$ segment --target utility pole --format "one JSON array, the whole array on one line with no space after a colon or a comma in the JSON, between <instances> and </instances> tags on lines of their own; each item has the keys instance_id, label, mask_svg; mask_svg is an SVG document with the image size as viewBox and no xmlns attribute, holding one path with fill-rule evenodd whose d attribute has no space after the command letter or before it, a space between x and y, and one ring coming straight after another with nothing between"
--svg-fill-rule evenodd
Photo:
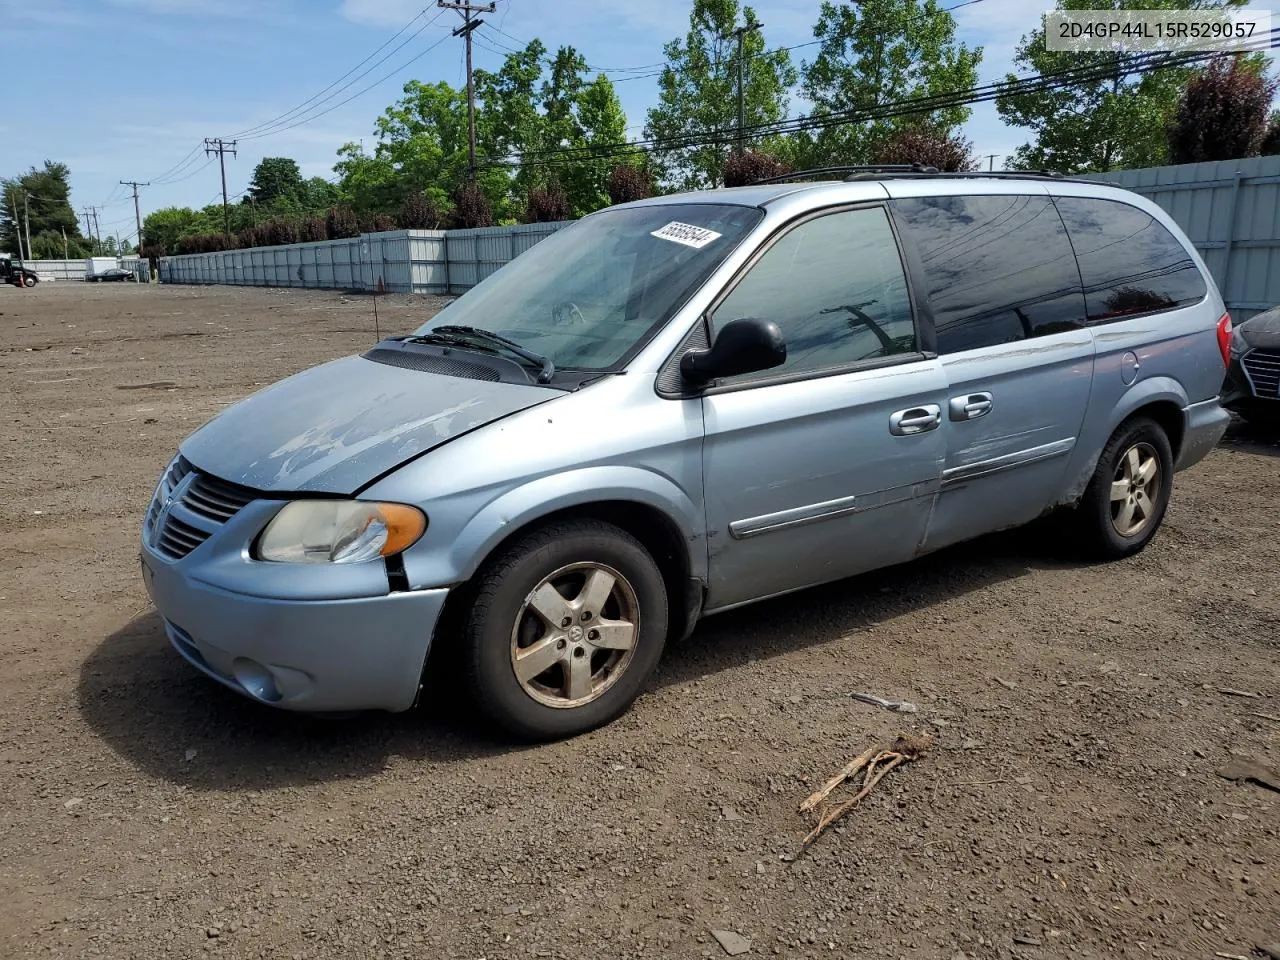
<instances>
[{"instance_id":1,"label":"utility pole","mask_svg":"<svg viewBox=\"0 0 1280 960\"><path fill-rule=\"evenodd\" d=\"M29 218L29 202L30 196L29 192L24 191L24 216L27 256L31 259L34 259L32 251Z\"/></svg>"},{"instance_id":2,"label":"utility pole","mask_svg":"<svg viewBox=\"0 0 1280 960\"><path fill-rule=\"evenodd\" d=\"M453 36L463 36L465 40L468 113L468 178L474 181L476 173L476 161L475 112L472 61L472 34L484 21L478 18L473 17L473 13L494 13L497 5L492 2L485 5L474 5L464 0L436 0L439 7L457 10L463 16L464 24L451 32Z\"/></svg>"},{"instance_id":3,"label":"utility pole","mask_svg":"<svg viewBox=\"0 0 1280 960\"><path fill-rule=\"evenodd\" d=\"M91 206L90 209L91 210L94 224L94 237L100 247L102 242L101 237L99 218L99 212L97 208Z\"/></svg>"},{"instance_id":4,"label":"utility pole","mask_svg":"<svg viewBox=\"0 0 1280 960\"><path fill-rule=\"evenodd\" d=\"M989 161L989 171L994 171L994 162L995 158L1000 155L994 154L990 155L986 155Z\"/></svg>"},{"instance_id":5,"label":"utility pole","mask_svg":"<svg viewBox=\"0 0 1280 960\"><path fill-rule=\"evenodd\" d=\"M14 234L17 239L18 247L18 255L19 267L21 268L24 262L22 235L18 218L18 212L15 192L10 192L9 197L14 227Z\"/></svg>"},{"instance_id":6,"label":"utility pole","mask_svg":"<svg viewBox=\"0 0 1280 960\"><path fill-rule=\"evenodd\" d=\"M143 245L142 225L140 216L139 197L138 191L139 187L145 187L150 185L150 182L142 183L131 181L120 181L120 184L132 187L135 210L137 246L140 251Z\"/></svg>"},{"instance_id":7,"label":"utility pole","mask_svg":"<svg viewBox=\"0 0 1280 960\"><path fill-rule=\"evenodd\" d=\"M69 245L64 226L61 230L62 236L64 243L64 260L69 260Z\"/></svg>"},{"instance_id":8,"label":"utility pole","mask_svg":"<svg viewBox=\"0 0 1280 960\"><path fill-rule=\"evenodd\" d=\"M96 208L92 206L88 206L82 210L86 224L86 234L93 242L95 256L101 241L97 231L98 213Z\"/></svg>"},{"instance_id":9,"label":"utility pole","mask_svg":"<svg viewBox=\"0 0 1280 960\"><path fill-rule=\"evenodd\" d=\"M737 28L721 39L728 39L736 36L737 44L737 144L737 153L745 153L745 117L744 84L744 39L746 34L760 30L763 25L758 22L752 22Z\"/></svg>"},{"instance_id":10,"label":"utility pole","mask_svg":"<svg viewBox=\"0 0 1280 960\"><path fill-rule=\"evenodd\" d=\"M237 140L233 140L228 143L220 138L204 138L206 155L217 153L220 163L223 199L224 229L226 233L230 234L230 225L228 199L225 168L225 153L230 152L235 157Z\"/></svg>"}]
</instances>

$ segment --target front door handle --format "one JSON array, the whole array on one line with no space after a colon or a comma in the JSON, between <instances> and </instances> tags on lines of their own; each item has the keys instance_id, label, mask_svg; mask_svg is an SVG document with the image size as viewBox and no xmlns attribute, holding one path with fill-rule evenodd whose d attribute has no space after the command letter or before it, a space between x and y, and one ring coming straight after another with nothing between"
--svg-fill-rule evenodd
<instances>
[{"instance_id":1,"label":"front door handle","mask_svg":"<svg viewBox=\"0 0 1280 960\"><path fill-rule=\"evenodd\" d=\"M952 398L949 402L949 416L952 421L963 421L977 419L989 413L993 407L993 398L991 393L983 392Z\"/></svg>"},{"instance_id":2,"label":"front door handle","mask_svg":"<svg viewBox=\"0 0 1280 960\"><path fill-rule=\"evenodd\" d=\"M927 404L921 406L910 408L893 413L890 418L890 433L896 436L908 436L920 434L937 428L941 421L941 410L938 404Z\"/></svg>"}]
</instances>

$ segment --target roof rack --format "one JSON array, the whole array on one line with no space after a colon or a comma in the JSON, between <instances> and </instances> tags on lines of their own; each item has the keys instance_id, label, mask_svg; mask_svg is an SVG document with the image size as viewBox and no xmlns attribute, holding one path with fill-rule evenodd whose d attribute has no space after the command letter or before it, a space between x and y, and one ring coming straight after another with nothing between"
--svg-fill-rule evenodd
<instances>
[{"instance_id":1,"label":"roof rack","mask_svg":"<svg viewBox=\"0 0 1280 960\"><path fill-rule=\"evenodd\" d=\"M937 174L937 168L920 164L869 164L865 165L847 165L823 167L797 171L758 181L757 184L783 183L806 178L815 178L821 175L832 174Z\"/></svg>"},{"instance_id":2,"label":"roof rack","mask_svg":"<svg viewBox=\"0 0 1280 960\"><path fill-rule=\"evenodd\" d=\"M843 180L847 182L872 179L940 177L958 179L1035 179L1040 178L1071 182L1094 182L1066 176L1056 172L1044 170L1034 171L981 171L949 172L941 171L934 167L921 164L875 164L825 167L799 171L759 181L758 184L781 183L843 173Z\"/></svg>"}]
</instances>

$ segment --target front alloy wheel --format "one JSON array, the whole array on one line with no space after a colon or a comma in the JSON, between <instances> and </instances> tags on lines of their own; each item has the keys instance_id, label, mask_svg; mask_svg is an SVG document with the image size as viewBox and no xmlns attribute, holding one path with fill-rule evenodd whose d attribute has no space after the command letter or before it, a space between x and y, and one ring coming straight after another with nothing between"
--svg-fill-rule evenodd
<instances>
[{"instance_id":1,"label":"front alloy wheel","mask_svg":"<svg viewBox=\"0 0 1280 960\"><path fill-rule=\"evenodd\" d=\"M633 702L660 658L667 630L668 602L664 577L645 547L621 528L593 518L555 522L521 537L486 564L476 577L464 632L465 660L474 698L483 713L503 730L525 740L545 740L575 735L615 719Z\"/></svg>"},{"instance_id":2,"label":"front alloy wheel","mask_svg":"<svg viewBox=\"0 0 1280 960\"><path fill-rule=\"evenodd\" d=\"M639 607L634 588L620 573L602 563L577 563L564 566L547 577L528 595L512 629L511 642L512 667L525 692L537 702L556 708L575 708L589 703L604 694L630 666L639 632Z\"/></svg>"}]
</instances>

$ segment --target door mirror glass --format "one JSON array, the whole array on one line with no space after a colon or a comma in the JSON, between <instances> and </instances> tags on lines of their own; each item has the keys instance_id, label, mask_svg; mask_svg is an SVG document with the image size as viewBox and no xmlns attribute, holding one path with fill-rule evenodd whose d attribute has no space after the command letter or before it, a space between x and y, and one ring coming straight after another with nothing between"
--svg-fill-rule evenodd
<instances>
[{"instance_id":1,"label":"door mirror glass","mask_svg":"<svg viewBox=\"0 0 1280 960\"><path fill-rule=\"evenodd\" d=\"M732 320L721 328L710 348L690 350L681 357L680 370L685 381L700 385L719 378L736 376L778 367L786 362L787 354L785 339L777 323L756 318L749 317Z\"/></svg>"}]
</instances>

